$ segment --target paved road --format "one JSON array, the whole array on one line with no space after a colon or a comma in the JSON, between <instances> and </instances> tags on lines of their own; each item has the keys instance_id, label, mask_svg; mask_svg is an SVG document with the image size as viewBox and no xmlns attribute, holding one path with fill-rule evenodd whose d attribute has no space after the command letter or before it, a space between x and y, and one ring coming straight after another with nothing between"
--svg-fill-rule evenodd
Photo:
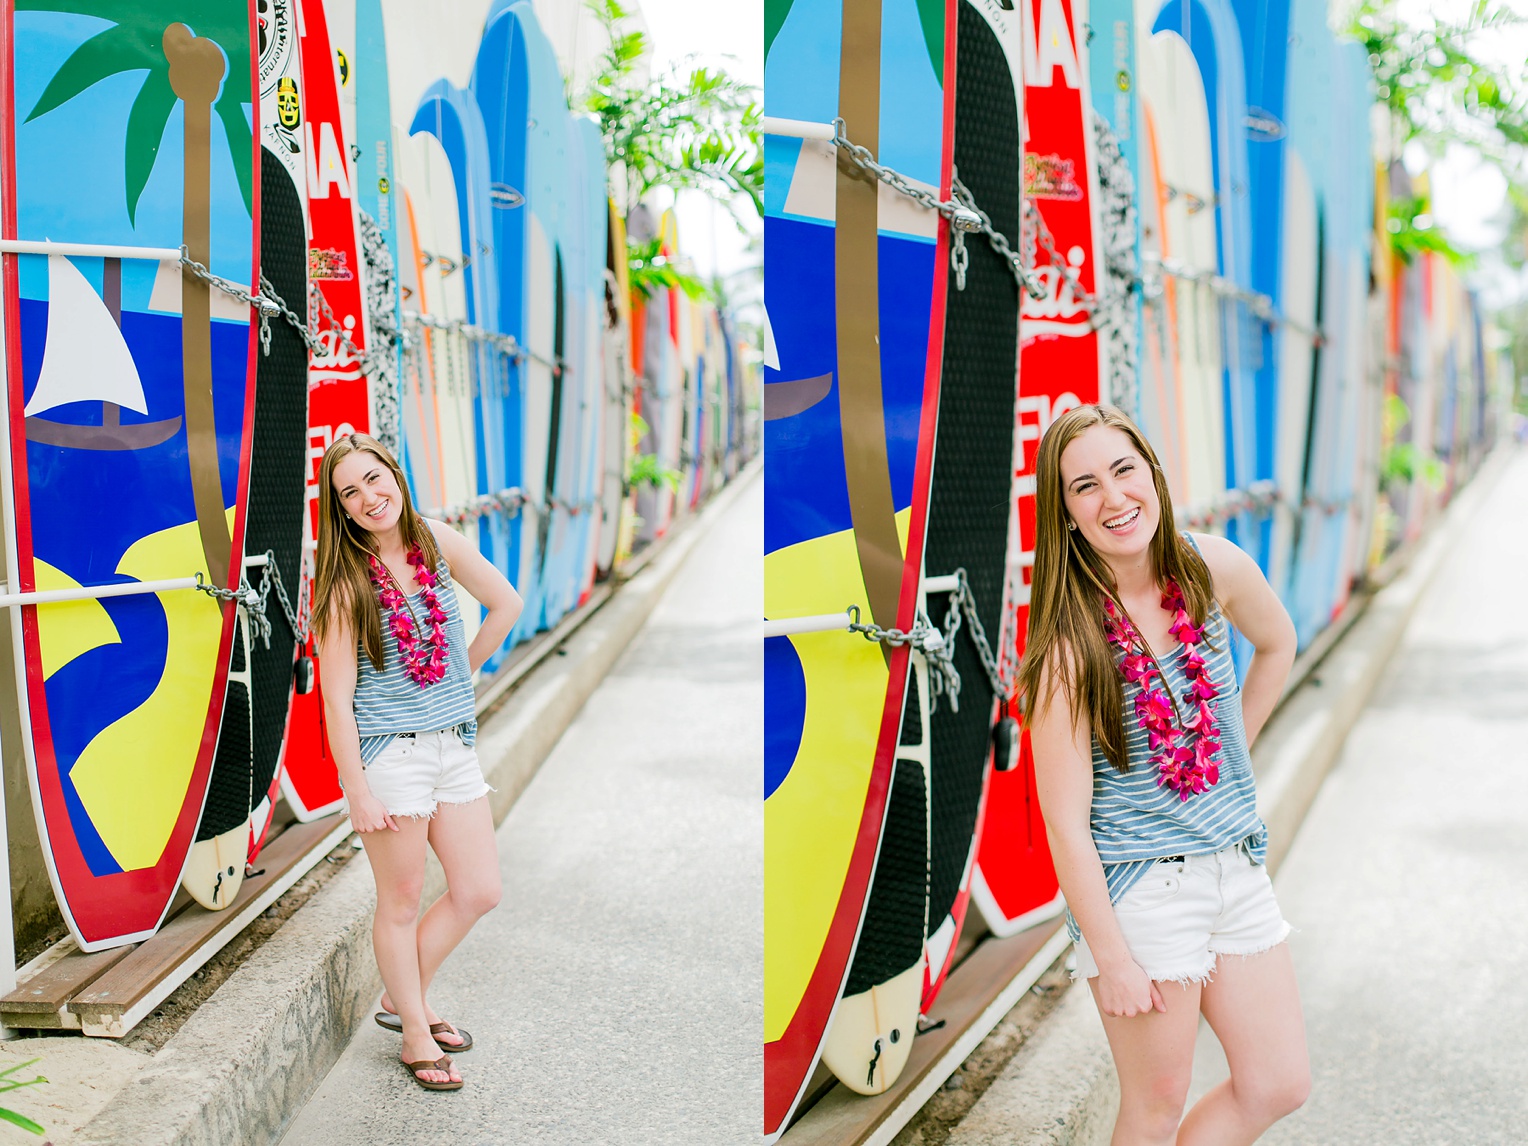
<instances>
[{"instance_id":1,"label":"paved road","mask_svg":"<svg viewBox=\"0 0 1528 1146\"><path fill-rule=\"evenodd\" d=\"M397 1063L398 1038L370 1024L361 1029L283 1140L286 1146L441 1142L456 1146L693 1144L707 1146L755 1141L762 1100L762 835L757 783L762 770L762 665L758 626L762 596L762 481L754 479L696 547L639 636L593 696L497 833L506 892L503 904L477 927L441 972L431 1001L473 1031L478 1046L458 1059L468 1086L456 1093L428 1094L411 1083Z\"/></svg>"},{"instance_id":2,"label":"paved road","mask_svg":"<svg viewBox=\"0 0 1528 1146\"><path fill-rule=\"evenodd\" d=\"M1480 1146L1528 1141L1528 822L1528 454L1521 450L1462 533L1423 600L1392 663L1313 807L1276 881L1285 916L1300 930L1291 940L1302 988L1314 1073L1314 1092L1307 1106L1263 1137L1268 1144ZM1196 1095L1225 1075L1223 1056L1204 1030L1196 1067Z\"/></svg>"}]
</instances>

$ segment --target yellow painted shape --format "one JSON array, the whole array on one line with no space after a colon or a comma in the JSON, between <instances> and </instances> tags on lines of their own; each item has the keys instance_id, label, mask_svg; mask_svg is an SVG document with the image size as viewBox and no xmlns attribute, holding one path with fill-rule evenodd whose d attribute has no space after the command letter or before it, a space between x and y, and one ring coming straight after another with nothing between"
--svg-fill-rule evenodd
<instances>
[{"instance_id":1,"label":"yellow painted shape","mask_svg":"<svg viewBox=\"0 0 1528 1146\"><path fill-rule=\"evenodd\" d=\"M859 827L872 770L888 682L887 667L878 646L844 630L790 636L806 681L806 710L800 746L789 775L765 802L764 832L765 852L765 1041L779 1040L797 1009L818 960L837 905ZM856 603L866 617L866 596L852 529L780 549L765 556L765 617L784 618L833 613ZM896 516L904 556L910 510Z\"/></svg>"},{"instance_id":2,"label":"yellow painted shape","mask_svg":"<svg viewBox=\"0 0 1528 1146\"><path fill-rule=\"evenodd\" d=\"M81 654L110 643L120 643L120 635L105 608L95 599L41 603L37 607L40 654L44 681ZM35 587L39 591L55 591L80 588L79 584L66 573L40 560L34 560Z\"/></svg>"},{"instance_id":3,"label":"yellow painted shape","mask_svg":"<svg viewBox=\"0 0 1528 1146\"><path fill-rule=\"evenodd\" d=\"M159 594L168 627L166 661L158 684L144 703L101 731L85 749L69 774L85 809L107 849L125 872L154 866L163 853L180 812L197 758L215 677L223 621L218 603L205 593L183 590ZM193 521L143 537L126 551L116 571L143 581L183 577L205 566L197 524Z\"/></svg>"}]
</instances>

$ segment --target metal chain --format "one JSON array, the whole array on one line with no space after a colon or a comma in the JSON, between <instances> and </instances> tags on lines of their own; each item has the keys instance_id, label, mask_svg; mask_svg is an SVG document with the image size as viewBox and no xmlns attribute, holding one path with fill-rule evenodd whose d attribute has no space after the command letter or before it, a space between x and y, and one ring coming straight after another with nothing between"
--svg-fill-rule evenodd
<instances>
[{"instance_id":1,"label":"metal chain","mask_svg":"<svg viewBox=\"0 0 1528 1146\"><path fill-rule=\"evenodd\" d=\"M309 619L293 607L281 577L279 568L273 550L267 550L265 568L259 593L263 614L269 593L273 587L291 629L299 645L305 645L308 638L308 627ZM266 648L270 647L266 639Z\"/></svg>"},{"instance_id":2,"label":"metal chain","mask_svg":"<svg viewBox=\"0 0 1528 1146\"><path fill-rule=\"evenodd\" d=\"M1012 684L1005 680L996 657L993 653L978 612L976 599L970 587L966 570L962 567L956 570L957 587L950 595L943 629L944 643L953 650L956 637L962 626L963 617L968 627L972 643L982 664L994 696L1006 701L1012 690Z\"/></svg>"},{"instance_id":3,"label":"metal chain","mask_svg":"<svg viewBox=\"0 0 1528 1146\"><path fill-rule=\"evenodd\" d=\"M227 589L206 582L202 571L196 571L194 588L222 602L234 602L246 611L256 636L260 638L268 649L271 626L265 612L265 604L261 594L251 586L242 574L237 589Z\"/></svg>"},{"instance_id":4,"label":"metal chain","mask_svg":"<svg viewBox=\"0 0 1528 1146\"><path fill-rule=\"evenodd\" d=\"M566 360L546 357L520 343L514 336L487 330L460 320L439 318L435 316L411 311L403 311L402 316L404 323L459 334L468 341L491 346L514 361L532 360L558 373L569 372L570 368Z\"/></svg>"},{"instance_id":5,"label":"metal chain","mask_svg":"<svg viewBox=\"0 0 1528 1146\"><path fill-rule=\"evenodd\" d=\"M264 569L258 591L242 574L237 589L227 589L207 583L202 572L196 572L194 588L220 601L237 603L245 612L254 635L260 639L264 648L269 649L272 626L268 611L269 592L274 588L285 616L298 643L305 644L308 636L308 620L293 607L281 577L273 550L267 550Z\"/></svg>"},{"instance_id":6,"label":"metal chain","mask_svg":"<svg viewBox=\"0 0 1528 1146\"><path fill-rule=\"evenodd\" d=\"M328 323L315 333L312 323L296 314L262 273L260 280L260 292L256 294L212 272L203 264L189 256L186 248L182 245L180 263L184 269L228 295L255 309L260 315L260 337L263 353L268 356L270 351L270 318L282 318L296 331L310 353L316 358L330 358L333 352L323 341L323 336L332 332L339 344L348 348L363 374L372 377L383 365L379 359L361 352L336 318L316 284L309 284L310 304L316 303L318 314ZM405 333L382 321L374 320L372 325L385 334L407 340Z\"/></svg>"},{"instance_id":7,"label":"metal chain","mask_svg":"<svg viewBox=\"0 0 1528 1146\"><path fill-rule=\"evenodd\" d=\"M994 228L989 217L977 206L967 190L952 179L952 200L946 201L917 186L899 173L876 162L870 151L847 138L845 121L840 117L833 121L834 136L831 142L844 151L852 162L873 177L926 208L948 219L951 224L951 262L958 290L964 290L969 257L965 247L965 235L979 232L985 234L993 248L1005 261L1021 289L1037 298L1041 297L1039 284L1027 273L1019 257L1014 254L1006 237Z\"/></svg>"},{"instance_id":8,"label":"metal chain","mask_svg":"<svg viewBox=\"0 0 1528 1146\"><path fill-rule=\"evenodd\" d=\"M944 201L916 186L898 172L877 163L869 150L847 139L844 119L834 119L832 144L843 150L854 164L903 195L949 219L952 225L951 259L958 289L964 289L969 257L964 245L965 234L983 232L995 252L1005 261L1021 290L1038 300L1046 296L1035 270L1037 259L1036 244L1044 248L1051 267L1067 282L1080 305L1086 310L1096 329L1098 315L1117 300L1103 293L1085 292L1076 271L1057 251L1053 237L1031 198L1024 199L1023 210L1026 227L1021 243L1028 258L1014 253L1008 239L993 227L991 221L957 177L952 177L952 200ZM1126 293L1139 289L1147 299L1161 293L1161 276L1189 279L1206 285L1218 296L1241 303L1259 320L1271 326L1287 326L1320 342L1323 332L1280 313L1267 295L1243 289L1210 271L1199 271L1170 259L1155 259L1143 251L1143 272L1129 278Z\"/></svg>"},{"instance_id":9,"label":"metal chain","mask_svg":"<svg viewBox=\"0 0 1528 1146\"><path fill-rule=\"evenodd\" d=\"M930 672L932 691L935 698L942 693L951 696L952 708L958 711L958 696L960 689L960 678L943 635L921 609L915 616L912 629L905 632L897 628L884 628L873 623L864 624L859 621L860 611L858 605L849 605L846 611L850 619L848 631L858 633L873 643L881 643L893 646L911 645L924 654Z\"/></svg>"}]
</instances>

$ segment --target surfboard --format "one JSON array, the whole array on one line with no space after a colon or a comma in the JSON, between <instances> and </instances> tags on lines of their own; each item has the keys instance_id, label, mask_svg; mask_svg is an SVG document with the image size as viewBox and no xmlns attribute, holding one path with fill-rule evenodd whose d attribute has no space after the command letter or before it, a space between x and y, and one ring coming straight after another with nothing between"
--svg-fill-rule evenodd
<instances>
[{"instance_id":1,"label":"surfboard","mask_svg":"<svg viewBox=\"0 0 1528 1146\"><path fill-rule=\"evenodd\" d=\"M1290 20L1296 42L1290 52L1289 107L1289 144L1306 157L1317 222L1317 313L1324 340L1315 357L1309 405L1304 492L1293 550L1294 573L1286 600L1303 646L1325 627L1346 596L1351 569L1344 566L1344 553L1361 514L1355 515L1360 404L1365 386L1366 299L1368 276L1366 245L1372 224L1372 171L1367 158L1367 121L1359 109L1363 65L1329 34L1317 5L1295 3Z\"/></svg>"},{"instance_id":2,"label":"surfboard","mask_svg":"<svg viewBox=\"0 0 1528 1146\"><path fill-rule=\"evenodd\" d=\"M631 377L632 310L625 224L613 201L607 200L608 216L606 266L606 323L603 341L603 386L600 405L602 416L599 531L594 565L598 576L608 577L621 553L623 534L629 530L630 498L625 488L630 442L630 427L634 389Z\"/></svg>"},{"instance_id":3,"label":"surfboard","mask_svg":"<svg viewBox=\"0 0 1528 1146\"><path fill-rule=\"evenodd\" d=\"M840 167L833 147L820 141L774 135L765 140L766 347L765 424L765 614L782 632L765 640L765 1134L773 1140L785 1129L820 1056L847 1086L874 1093L898 1075L910 1049L924 973L925 850L904 851L913 894L883 923L866 905L871 872L893 858L876 858L882 825L926 771L914 745L900 746L911 659L906 646L876 647L844 631L813 631L799 619L854 609L883 627L910 627L918 596L937 399L948 232L937 217ZM842 115L848 136L935 194L948 195L954 89L942 81L953 43L953 6L797 0L767 12L765 100L768 115L823 125ZM911 817L926 818L926 800L912 791ZM878 42L879 54L857 47Z\"/></svg>"},{"instance_id":4,"label":"surfboard","mask_svg":"<svg viewBox=\"0 0 1528 1146\"><path fill-rule=\"evenodd\" d=\"M1152 32L1172 31L1192 56L1203 91L1209 127L1210 173L1208 212L1215 222L1218 274L1246 291L1252 289L1251 221L1247 196L1238 191L1248 185L1246 78L1238 29L1228 0L1167 0L1152 18ZM1240 302L1219 301L1223 364L1221 383L1222 401L1223 489L1246 490L1258 474L1255 419L1257 412L1254 371L1262 341L1262 326ZM1242 513L1225 522L1225 534L1266 567L1266 552L1250 514ZM1169 54L1164 68L1176 80L1188 71ZM1185 155L1186 161L1198 167L1197 156ZM1179 99L1191 98L1179 88ZM1246 650L1239 642L1239 660Z\"/></svg>"},{"instance_id":5,"label":"surfboard","mask_svg":"<svg viewBox=\"0 0 1528 1146\"><path fill-rule=\"evenodd\" d=\"M0 95L0 224L6 239L86 244L84 251L3 256L6 369L11 414L6 441L7 546L13 586L24 592L87 589L72 601L21 605L16 649L22 734L40 839L62 914L82 951L95 951L144 939L156 930L173 900L196 830L211 773L235 628L234 608L185 587L107 597L88 590L202 576L220 588L237 585L243 561L258 342L247 305L182 272L177 262L86 253L91 245L166 248L187 244L192 256L235 284L258 281L257 223L259 204L257 144L243 106L252 103L255 67L248 6L227 2L205 5L194 31L122 10L117 38L116 70L88 87L70 79L69 62L101 30L97 22L30 4L23 20L4 5ZM129 109L144 84L156 85L162 121L129 120Z\"/></svg>"},{"instance_id":6,"label":"surfboard","mask_svg":"<svg viewBox=\"0 0 1528 1146\"><path fill-rule=\"evenodd\" d=\"M370 433L373 424L369 387L362 370L366 333L361 256L354 201L354 173L341 116L340 81L323 4L317 0L298 0L304 157L307 191L307 276L322 302L318 323L325 354L308 353L307 469L308 544L316 545L319 462L333 439L354 432ZM282 790L299 821L307 822L339 810L345 801L324 728L321 687L312 640L305 651L315 665L315 688L294 698L282 770Z\"/></svg>"},{"instance_id":7,"label":"surfboard","mask_svg":"<svg viewBox=\"0 0 1528 1146\"><path fill-rule=\"evenodd\" d=\"M1153 34L1145 23L1138 36L1143 113L1155 144L1161 253L1192 273L1219 274L1209 111L1197 62L1181 36L1170 30ZM1162 302L1173 351L1172 402L1177 415L1180 467L1174 477L1174 491L1187 521L1218 503L1226 490L1222 312L1220 301L1206 283L1165 275ZM1223 529L1217 522L1195 521L1195 525L1217 533Z\"/></svg>"},{"instance_id":8,"label":"surfboard","mask_svg":"<svg viewBox=\"0 0 1528 1146\"><path fill-rule=\"evenodd\" d=\"M1068 268L1086 294L1096 293L1102 281L1102 251L1095 203L1097 192L1085 39L1080 12L1067 0L1035 0L1022 6L1024 109L1029 132L1023 148L1023 194L1031 200L1067 267L1052 266L1041 243L1036 272L1047 291L1044 298L1023 297L1020 321L1020 391L1017 408L1011 496L1016 506L1007 573L1013 586L1005 639L1021 655L1028 616L1028 578L1033 562L1035 469L1039 440L1054 419L1074 407L1099 400L1101 380L1108 375L1104 349L1086 308L1064 271ZM1028 735L1021 736L1020 763L1011 771L991 775L971 893L993 933L1007 936L1061 911L1062 903L1038 807Z\"/></svg>"},{"instance_id":9,"label":"surfboard","mask_svg":"<svg viewBox=\"0 0 1528 1146\"><path fill-rule=\"evenodd\" d=\"M579 395L574 432L577 459L575 499L572 511L574 530L569 609L587 601L595 579L602 478L604 362L605 265L609 216L605 174L604 147L597 122L587 115L573 116L571 152L577 159L573 173L581 224L575 306L581 351L576 380Z\"/></svg>"},{"instance_id":10,"label":"surfboard","mask_svg":"<svg viewBox=\"0 0 1528 1146\"><path fill-rule=\"evenodd\" d=\"M1268 580L1288 608L1292 602L1294 582L1293 557L1304 496L1312 380L1317 351L1309 332L1317 327L1318 241L1317 204L1306 164L1292 141L1288 141L1284 169L1282 301L1282 312L1306 329L1288 325L1280 331L1278 390L1280 431L1276 475L1281 498L1275 516Z\"/></svg>"},{"instance_id":11,"label":"surfboard","mask_svg":"<svg viewBox=\"0 0 1528 1146\"><path fill-rule=\"evenodd\" d=\"M474 357L471 345L451 324L467 322L465 277L459 272L463 249L459 227L458 197L450 162L434 136L420 132L396 150L404 205L400 242L404 248L402 286L407 292L405 309L422 317L447 324L445 328L419 324L415 342L406 357L401 404L409 470L417 503L428 516L442 517L477 544L481 518L475 513L457 513L451 508L464 505L481 492L477 464L477 404L473 382ZM468 641L480 626L482 609L458 583L454 583Z\"/></svg>"}]
</instances>

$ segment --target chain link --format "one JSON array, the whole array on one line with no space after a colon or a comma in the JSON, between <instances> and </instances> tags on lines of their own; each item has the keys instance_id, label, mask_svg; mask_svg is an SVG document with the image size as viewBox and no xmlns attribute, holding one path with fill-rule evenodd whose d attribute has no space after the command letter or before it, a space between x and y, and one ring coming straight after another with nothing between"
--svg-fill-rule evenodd
<instances>
[{"instance_id":1,"label":"chain link","mask_svg":"<svg viewBox=\"0 0 1528 1146\"><path fill-rule=\"evenodd\" d=\"M916 185L899 173L876 162L871 151L847 139L845 121L840 117L833 121L834 136L831 142L844 151L852 162L873 177L926 208L948 219L951 224L951 262L958 290L964 290L969 259L965 246L965 235L979 232L986 235L994 250L1004 259L1020 288L1036 298L1041 297L1039 284L1026 271L1019 257L1014 254L1006 237L994 228L988 215L977 206L967 190L952 178L952 200L946 201Z\"/></svg>"},{"instance_id":2,"label":"chain link","mask_svg":"<svg viewBox=\"0 0 1528 1146\"><path fill-rule=\"evenodd\" d=\"M268 610L268 597L273 588L287 620L299 645L305 644L308 637L308 616L293 607L281 577L273 550L266 550L266 559L259 589L254 588L243 574L236 589L226 589L207 582L199 570L195 576L195 589L223 602L236 602L245 612L252 631L261 641L264 648L269 649L272 626Z\"/></svg>"},{"instance_id":3,"label":"chain link","mask_svg":"<svg viewBox=\"0 0 1528 1146\"><path fill-rule=\"evenodd\" d=\"M967 571L963 567L956 570L957 587L950 595L943 628L944 644L952 650L964 620L994 696L1006 702L1012 692L1012 683L1006 679L992 650L978 612L976 599L970 587ZM958 711L958 706L952 697L952 704Z\"/></svg>"},{"instance_id":4,"label":"chain link","mask_svg":"<svg viewBox=\"0 0 1528 1146\"><path fill-rule=\"evenodd\" d=\"M911 631L882 627L873 623L861 623L859 605L849 605L846 611L849 618L848 631L858 633L871 642L894 646L911 645L925 656L930 671L932 690L935 698L942 693L951 696L952 707L957 710L960 679L944 636L921 609L915 616Z\"/></svg>"},{"instance_id":5,"label":"chain link","mask_svg":"<svg viewBox=\"0 0 1528 1146\"><path fill-rule=\"evenodd\" d=\"M1007 237L997 230L956 174L952 176L952 200L945 201L908 181L907 177L876 162L869 150L847 139L845 122L841 117L833 120L833 142L855 165L908 198L952 221L951 261L958 289L964 289L969 257L964 244L965 234L982 233L1010 270L1021 290L1039 301L1047 295L1036 271L1039 249L1044 250L1050 265L1067 284L1097 330L1101 315L1119 305L1130 292L1138 289L1146 299L1160 294L1162 276L1192 280L1206 286L1218 296L1244 305L1252 315L1269 326L1286 326L1321 342L1323 332L1280 313L1268 296L1239 287L1211 271L1199 271L1171 259L1157 259L1143 252L1143 271L1127 279L1127 289L1119 299L1108 292L1086 292L1075 269L1058 253L1053 236L1031 197L1023 202L1022 254L1015 254Z\"/></svg>"}]
</instances>

